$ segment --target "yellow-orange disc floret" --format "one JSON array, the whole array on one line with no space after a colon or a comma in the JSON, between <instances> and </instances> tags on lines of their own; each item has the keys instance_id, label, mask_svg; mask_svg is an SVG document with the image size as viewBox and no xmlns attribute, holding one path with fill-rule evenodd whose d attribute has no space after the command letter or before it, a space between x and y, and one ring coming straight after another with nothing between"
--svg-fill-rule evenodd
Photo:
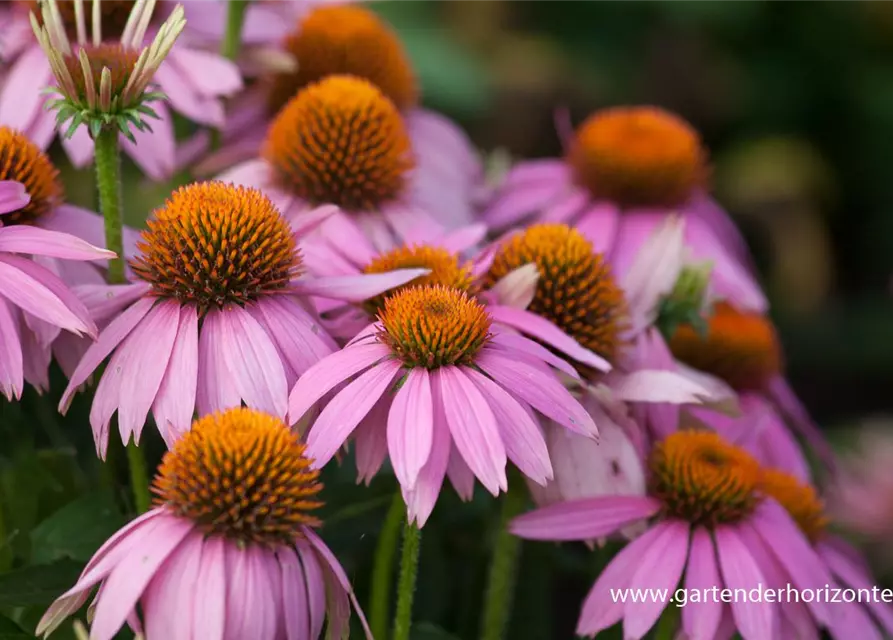
<instances>
[{"instance_id":1,"label":"yellow-orange disc floret","mask_svg":"<svg viewBox=\"0 0 893 640\"><path fill-rule=\"evenodd\" d=\"M123 93L136 67L140 52L133 49L127 49L116 43L104 43L97 46L84 46L91 71L91 78L96 91L99 91L103 70L108 68L110 75L110 94L113 99ZM86 104L88 92L83 70L77 49L72 53L64 56L63 60L77 90L77 98Z\"/></svg>"},{"instance_id":2,"label":"yellow-orange disc floret","mask_svg":"<svg viewBox=\"0 0 893 640\"><path fill-rule=\"evenodd\" d=\"M411 63L394 31L371 11L365 8L347 4L331 6L319 6L303 17L295 31L286 37L282 47L296 58L298 64L296 72L279 74L274 77L268 100L271 113L275 113L303 87L331 75L345 74L364 78L378 87L401 111L416 105L418 98L418 90Z\"/></svg>"},{"instance_id":3,"label":"yellow-orange disc floret","mask_svg":"<svg viewBox=\"0 0 893 640\"><path fill-rule=\"evenodd\" d=\"M301 264L294 237L288 224L269 199L258 190L219 182L194 183L178 189L148 223L138 247L141 252L131 265L137 276L150 283L154 294L197 305L201 312L230 303L245 304L260 295L281 290L299 273Z\"/></svg>"},{"instance_id":4,"label":"yellow-orange disc floret","mask_svg":"<svg viewBox=\"0 0 893 640\"><path fill-rule=\"evenodd\" d=\"M209 535L221 535L240 542L274 546L291 543L300 536L302 526L318 526L319 521L309 513L323 505L316 497L323 486L318 482L319 471L312 469L299 437L278 418L249 408L235 408L203 417L194 422L191 429L165 454L153 484L156 501L182 517L190 519Z\"/></svg>"},{"instance_id":5,"label":"yellow-orange disc floret","mask_svg":"<svg viewBox=\"0 0 893 640\"><path fill-rule=\"evenodd\" d=\"M103 0L99 4L103 39L118 39L122 35L135 0ZM77 26L75 8L75 2L68 0L56 2L61 21L64 26L69 40L76 41L77 37ZM41 12L39 7L40 3L36 0L24 0L19 3L34 13L39 25L43 25ZM89 33L92 23L93 2L84 2L84 21Z\"/></svg>"},{"instance_id":6,"label":"yellow-orange disc floret","mask_svg":"<svg viewBox=\"0 0 893 640\"><path fill-rule=\"evenodd\" d=\"M268 130L263 155L272 167L281 187L315 204L333 203L349 211L364 211L373 210L399 196L405 186L407 174L414 166L410 140L399 112L391 101L378 89L367 81L352 76L330 76L301 90L275 117Z\"/></svg>"},{"instance_id":7,"label":"yellow-orange disc floret","mask_svg":"<svg viewBox=\"0 0 893 640\"><path fill-rule=\"evenodd\" d=\"M724 380L737 390L760 390L781 370L781 353L779 341L772 323L762 314L740 312L725 302L715 305L713 314L708 320L708 332L704 338L690 325L681 325L670 339L669 346L676 358L695 368L712 374Z\"/></svg>"},{"instance_id":8,"label":"yellow-orange disc floret","mask_svg":"<svg viewBox=\"0 0 893 640\"><path fill-rule=\"evenodd\" d=\"M393 353L411 367L422 367L431 369L447 365L472 363L476 355L489 339L490 319L484 307L476 300L463 291L439 285L423 285L404 288L386 299L379 316L383 329L378 339L389 346Z\"/></svg>"},{"instance_id":9,"label":"yellow-orange disc floret","mask_svg":"<svg viewBox=\"0 0 893 640\"><path fill-rule=\"evenodd\" d=\"M63 191L58 171L46 154L23 134L6 126L0 126L0 180L12 180L22 183L30 196L30 203L21 209L3 215L0 221L3 225L34 222L62 201Z\"/></svg>"},{"instance_id":10,"label":"yellow-orange disc floret","mask_svg":"<svg viewBox=\"0 0 893 640\"><path fill-rule=\"evenodd\" d=\"M802 482L794 476L783 471L775 469L768 469L763 471L760 483L760 490L766 495L776 500L780 505L786 509L803 533L813 542L817 541L825 530L829 521L825 514L825 505L818 495L814 487Z\"/></svg>"},{"instance_id":11,"label":"yellow-orange disc floret","mask_svg":"<svg viewBox=\"0 0 893 640\"><path fill-rule=\"evenodd\" d=\"M627 308L623 293L616 283L602 255L594 253L592 245L576 230L566 225L547 223L532 226L507 240L500 248L485 279L485 286L490 287L510 272L529 263L536 264L539 275L534 298L527 310L550 320L585 347L610 361L614 360L621 342L621 337L627 326Z\"/></svg>"},{"instance_id":12,"label":"yellow-orange disc floret","mask_svg":"<svg viewBox=\"0 0 893 640\"><path fill-rule=\"evenodd\" d=\"M760 500L757 490L760 479L760 468L758 462L743 450L726 442L717 433L701 431L678 431L655 445L649 461L649 492L663 502L665 514L697 525L712 526L717 524L737 522L751 513Z\"/></svg>"},{"instance_id":13,"label":"yellow-orange disc floret","mask_svg":"<svg viewBox=\"0 0 893 640\"><path fill-rule=\"evenodd\" d=\"M568 160L578 184L586 188L597 198L610 200L624 207L651 206L674 207L686 202L695 190L706 186L709 174L706 151L697 132L684 120L673 114L654 107L617 107L596 112L580 125L570 146Z\"/></svg>"},{"instance_id":14,"label":"yellow-orange disc floret","mask_svg":"<svg viewBox=\"0 0 893 640\"><path fill-rule=\"evenodd\" d=\"M384 273L400 269L425 268L431 270L428 275L418 277L402 287L424 285L440 285L468 292L473 290L473 283L470 264L461 265L457 255L443 248L423 245L408 247L399 247L377 257L364 268L364 273L371 274ZM395 293L398 289L393 289L367 301L364 306L371 315L377 315L384 303L385 298Z\"/></svg>"}]
</instances>

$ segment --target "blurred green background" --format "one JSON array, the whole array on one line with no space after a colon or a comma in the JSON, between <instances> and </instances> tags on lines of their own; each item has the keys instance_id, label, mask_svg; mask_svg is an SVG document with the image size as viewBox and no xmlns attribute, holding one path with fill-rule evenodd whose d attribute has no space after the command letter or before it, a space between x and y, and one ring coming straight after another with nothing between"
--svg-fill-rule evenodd
<instances>
[{"instance_id":1,"label":"blurred green background","mask_svg":"<svg viewBox=\"0 0 893 640\"><path fill-rule=\"evenodd\" d=\"M893 413L893 67L893 2L716 2L396 1L372 3L401 33L421 79L426 104L457 119L483 151L501 150L519 158L560 154L552 117L555 107L567 107L577 124L594 109L615 104L650 103L677 111L701 131L714 159L714 191L742 228L753 248L786 346L790 378L819 422L843 440L866 417ZM0 450L0 571L17 570L0 576L0 611L30 629L47 603L67 587L100 542L124 521L122 497L92 492L99 472L87 423L88 403L80 396L65 420L52 411L62 385L57 384L48 402L29 390L21 404L0 403L0 438L11 445ZM447 489L425 530L416 614L415 640L475 638L490 542L495 531L495 504L479 490L473 503L464 505ZM582 545L525 544L514 620L507 636L515 640L570 639L581 601L607 551L590 554ZM328 467L324 536L345 564L365 604L375 540L393 488L392 477L377 477L369 489L355 486L353 463ZM134 177L127 189L129 222L137 226L171 188L148 185ZM71 194L86 204L91 182L77 172L65 176ZM0 616L0 639L28 637L7 618ZM160 441L147 426L145 441L153 461L163 453ZM127 482L121 450L110 468Z\"/></svg>"}]
</instances>

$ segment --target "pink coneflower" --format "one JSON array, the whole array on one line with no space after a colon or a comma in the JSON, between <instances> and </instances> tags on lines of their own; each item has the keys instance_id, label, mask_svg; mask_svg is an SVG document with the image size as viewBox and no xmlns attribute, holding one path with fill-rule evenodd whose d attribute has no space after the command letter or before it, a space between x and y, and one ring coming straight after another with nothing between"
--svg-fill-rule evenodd
<instances>
[{"instance_id":1,"label":"pink coneflower","mask_svg":"<svg viewBox=\"0 0 893 640\"><path fill-rule=\"evenodd\" d=\"M92 606L91 640L111 640L124 624L152 639L221 640L225 638L263 640L320 638L327 619L328 638L348 637L351 602L357 613L367 637L371 636L348 579L338 561L312 528L321 524L311 513L322 505L317 497L322 487L298 437L278 418L243 407L204 417L164 457L153 485L157 506L116 533L92 557L74 587L54 602L38 624L37 634L50 634L63 620L81 608L95 586L100 585Z\"/></svg>"},{"instance_id":2,"label":"pink coneflower","mask_svg":"<svg viewBox=\"0 0 893 640\"><path fill-rule=\"evenodd\" d=\"M306 229L292 230L268 198L256 190L213 182L192 184L177 190L150 220L131 266L138 282L105 289L104 313L120 313L101 333L77 367L62 398L59 409L65 411L74 393L108 356L112 356L94 396L90 419L100 457L105 455L110 421L116 410L121 437L126 443L132 433L137 443L150 406L162 436L169 445L190 425L195 409L204 414L244 404L284 418L289 386L316 361L338 348L306 305L306 295L361 301L424 273L420 270L376 275L312 280L304 278L295 236ZM307 226L322 220L330 211L321 208L303 218Z\"/></svg>"},{"instance_id":3,"label":"pink coneflower","mask_svg":"<svg viewBox=\"0 0 893 640\"><path fill-rule=\"evenodd\" d=\"M445 117L419 106L419 88L411 62L397 36L385 22L369 9L351 4L310 2L307 12L293 19L294 30L277 42L283 52L297 60L296 68L267 76L233 103L222 149L197 167L199 171L213 172L257 156L267 138L267 123L302 89L332 75L348 75L363 79L376 86L402 116L406 135L410 139L414 165L411 184L413 202L449 230L472 222L471 194L483 175L478 155L463 131Z\"/></svg>"},{"instance_id":4,"label":"pink coneflower","mask_svg":"<svg viewBox=\"0 0 893 640\"><path fill-rule=\"evenodd\" d=\"M599 497L553 505L516 518L509 529L520 537L538 540L587 540L601 538L642 520L654 518L644 533L629 544L604 569L584 602L577 628L578 635L592 636L622 620L625 639L639 640L652 628L668 603L658 599L618 600L610 592L625 589L675 589L682 579L687 589L729 588L750 590L768 584L758 559L759 549L750 543L749 531L776 551L780 563L798 589L820 589L833 581L791 518L773 500L760 493L761 470L758 462L743 450L724 441L717 433L683 431L673 434L655 446L649 459L648 495ZM728 605L718 601L690 602L682 609L681 630L689 638L715 638L721 628L735 627L744 640L768 640L792 637L780 634L780 619L788 610L786 603L736 601ZM829 604L816 601L807 605L813 618L828 626L833 613Z\"/></svg>"},{"instance_id":5,"label":"pink coneflower","mask_svg":"<svg viewBox=\"0 0 893 640\"><path fill-rule=\"evenodd\" d=\"M404 289L386 299L378 320L341 351L322 360L297 381L289 400L289 421L295 423L322 398L341 383L348 382L327 404L307 434L308 454L320 465L325 464L354 433L360 476L374 475L388 454L404 496L410 518L422 526L430 515L447 473L460 494L467 495L476 476L494 496L507 488L506 463L508 458L528 477L541 484L553 475L544 440L530 408L589 438L597 434L594 422L550 370L550 365L573 373L573 369L534 342L503 331L492 322L483 306L463 291L438 285L423 285Z\"/></svg>"},{"instance_id":6,"label":"pink coneflower","mask_svg":"<svg viewBox=\"0 0 893 640\"><path fill-rule=\"evenodd\" d=\"M760 490L772 498L787 512L810 542L822 564L840 586L856 590L865 589L869 594L876 583L860 553L842 539L828 532L826 528L829 523L824 504L812 486L803 482L793 475L774 469L767 469L761 475ZM850 602L839 599L835 605L835 615L830 630L832 636L840 640L848 640L853 637L882 639L893 633L893 609L879 597L875 600ZM790 579L777 556L784 551L773 546L768 544L762 565L767 578L776 573L781 587ZM801 633L810 626L809 616L804 616L805 606L790 610L795 614L787 620L790 632L785 631L784 637L805 637ZM805 636L817 637L816 632Z\"/></svg>"},{"instance_id":7,"label":"pink coneflower","mask_svg":"<svg viewBox=\"0 0 893 640\"><path fill-rule=\"evenodd\" d=\"M688 411L697 419L750 449L765 465L786 470L805 480L810 477L809 466L791 429L809 444L831 469L835 467L835 457L827 442L783 376L781 346L774 327L766 315L742 311L725 302L715 304L708 320L707 333L703 335L689 325L680 325L669 339L669 347L676 358L693 367L721 379L738 392L741 417L729 417L707 409L692 408Z\"/></svg>"},{"instance_id":8,"label":"pink coneflower","mask_svg":"<svg viewBox=\"0 0 893 640\"><path fill-rule=\"evenodd\" d=\"M550 222L571 222L606 256L618 272L624 273L646 239L667 214L677 212L686 219L686 244L690 247L695 260L712 260L718 289L727 297L743 299L748 306L765 309L767 302L747 265L747 249L736 228L719 206L708 197L706 190L709 173L706 152L696 131L679 117L654 107L619 107L596 112L580 125L567 144L566 158L522 162L511 170L484 213L484 222L499 230L529 218Z\"/></svg>"},{"instance_id":9,"label":"pink coneflower","mask_svg":"<svg viewBox=\"0 0 893 640\"><path fill-rule=\"evenodd\" d=\"M0 123L22 130L42 148L46 149L55 136L55 114L45 110L42 91L52 84L53 74L50 64L32 32L29 16L31 9L38 13L35 1L30 8L27 3L12 3L0 28L0 56L4 61L4 71L0 71ZM117 68L134 63L144 41L151 41L160 28L168 10L155 11L155 0L97 0L100 31L95 30L90 44L85 44L85 32L80 34L76 8L80 7L81 19L92 25L95 9L81 0L58 2L52 0L69 41L84 43L75 46L75 52L84 49L92 59ZM222 126L224 120L222 98L238 91L242 85L238 69L230 62L213 53L190 47L188 41L181 41L168 54L164 63L154 74L154 81L166 95L173 109L193 122L215 127ZM160 118L151 123L152 131L134 130L135 143L122 136L121 143L124 149L149 177L159 180L171 176L175 165L175 138L172 115L165 102L156 102L151 106ZM93 152L93 142L85 127L80 127L71 138L62 137L62 144L75 167L82 167L90 162ZM79 70L77 60L73 58L75 71Z\"/></svg>"}]
</instances>

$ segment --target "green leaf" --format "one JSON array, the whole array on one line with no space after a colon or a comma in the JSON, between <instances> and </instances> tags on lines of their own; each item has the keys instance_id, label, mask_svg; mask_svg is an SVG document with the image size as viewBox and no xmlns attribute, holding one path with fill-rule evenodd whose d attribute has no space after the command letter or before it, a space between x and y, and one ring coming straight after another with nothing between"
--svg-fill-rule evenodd
<instances>
[{"instance_id":1,"label":"green leaf","mask_svg":"<svg viewBox=\"0 0 893 640\"><path fill-rule=\"evenodd\" d=\"M86 562L108 537L120 528L126 521L110 491L98 491L84 495L63 507L44 520L31 531L32 561L36 563L46 563L65 558Z\"/></svg>"},{"instance_id":2,"label":"green leaf","mask_svg":"<svg viewBox=\"0 0 893 640\"><path fill-rule=\"evenodd\" d=\"M66 559L47 565L34 565L0 575L0 606L10 606L14 607L34 605L46 606L71 587L76 581L83 567L82 563Z\"/></svg>"},{"instance_id":3,"label":"green leaf","mask_svg":"<svg viewBox=\"0 0 893 640\"><path fill-rule=\"evenodd\" d=\"M15 622L4 616L0 615L0 640L9 640L32 639L34 636L23 629L17 624Z\"/></svg>"}]
</instances>

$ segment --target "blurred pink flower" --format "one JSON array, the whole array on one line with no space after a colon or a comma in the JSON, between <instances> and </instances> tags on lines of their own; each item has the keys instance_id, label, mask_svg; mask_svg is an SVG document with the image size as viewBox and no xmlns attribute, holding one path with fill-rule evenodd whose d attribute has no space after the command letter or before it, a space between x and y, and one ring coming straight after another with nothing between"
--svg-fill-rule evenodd
<instances>
[{"instance_id":1,"label":"blurred pink flower","mask_svg":"<svg viewBox=\"0 0 893 640\"><path fill-rule=\"evenodd\" d=\"M6 3L0 10L0 58L5 62L0 69L0 124L23 130L42 149L48 148L56 133L54 113L43 108L45 97L42 92L54 82L51 68L32 31L28 7L22 3ZM237 66L218 55L190 45L188 26L184 36L179 40L155 75L155 81L167 97L172 109L194 122L219 128L224 122L222 98L233 94L243 87ZM158 180L169 178L175 169L175 137L172 115L166 102L156 102L151 106L161 118L150 122L153 131L134 131L136 143L121 137L121 146L149 177ZM121 35L131 10L143 3L124 3L106 0L100 4L104 42L115 42ZM93 142L85 127L80 127L71 138L62 137L61 142L73 164L78 167L86 166L92 160ZM75 2L58 2L60 14L71 35L75 32ZM162 6L160 2L146 33L146 42L152 41L157 29L173 6Z\"/></svg>"},{"instance_id":2,"label":"blurred pink flower","mask_svg":"<svg viewBox=\"0 0 893 640\"><path fill-rule=\"evenodd\" d=\"M792 585L800 589L822 589L834 580L785 509L759 492L760 468L756 460L715 433L685 431L675 433L655 445L649 460L649 496L611 496L582 499L549 506L516 518L510 525L511 532L526 539L567 541L597 539L654 517L644 533L621 550L599 576L584 602L577 627L578 635L592 636L622 620L624 639L637 640L645 636L669 603L658 598L618 599L611 594L624 589L667 589L671 594L681 582L688 589L754 589L769 583L760 560L762 552L769 548L779 566L789 573ZM681 632L691 638L731 637L737 631L744 640L786 640L781 621L790 609L787 603L735 600L729 604L710 599L688 602L681 610ZM813 618L828 626L834 617L833 605L815 600L805 606Z\"/></svg>"},{"instance_id":3,"label":"blurred pink flower","mask_svg":"<svg viewBox=\"0 0 893 640\"><path fill-rule=\"evenodd\" d=\"M596 427L589 415L563 386L550 366L575 377L574 369L535 342L505 332L489 318L485 308L463 291L438 285L408 287L387 298L376 322L370 325L341 351L323 359L298 380L289 398L289 423L297 422L328 393L343 383L348 383L329 400L307 434L308 453L320 467L354 434L360 478L371 478L388 455L402 489L410 519L423 526L435 504L446 474L461 497L470 497L475 477L494 495L507 489L506 460L510 460L532 481L542 484L553 476L552 465L532 408L567 428L589 438L597 435Z\"/></svg>"},{"instance_id":4,"label":"blurred pink flower","mask_svg":"<svg viewBox=\"0 0 893 640\"><path fill-rule=\"evenodd\" d=\"M126 285L101 285L83 293L92 297L94 315L114 317L80 361L60 402L60 411L66 411L75 392L110 354L110 360L94 395L90 419L99 456L105 457L110 421L117 410L122 441L138 440L150 407L160 432L169 446L188 428L196 408L201 415L244 404L284 418L289 387L317 361L338 347L320 326L306 299L312 295L359 302L425 273L417 269L380 274L317 279L304 278L296 238L332 213L332 208L319 208L303 217L304 227L292 229L266 196L255 190L212 182L192 184L177 190L149 222L131 266L137 282Z\"/></svg>"},{"instance_id":5,"label":"blurred pink flower","mask_svg":"<svg viewBox=\"0 0 893 640\"><path fill-rule=\"evenodd\" d=\"M197 420L192 431L164 456L154 487L159 504L117 532L95 553L75 585L52 604L37 626L37 634L49 634L85 604L94 587L100 586L91 606L91 640L112 640L126 622L133 631L152 639L222 640L226 638L260 640L320 638L327 618L329 638L348 637L351 605L355 608L367 638L372 637L348 579L339 562L311 527L319 523L310 513L323 504L316 498L321 487L297 437L277 418L246 409L238 409ZM269 485L275 477L275 492Z\"/></svg>"},{"instance_id":6,"label":"blurred pink flower","mask_svg":"<svg viewBox=\"0 0 893 640\"><path fill-rule=\"evenodd\" d=\"M685 242L696 261L712 260L717 289L724 297L742 301L744 305L764 310L768 304L749 266L749 254L740 233L724 211L707 195L708 170L706 152L696 131L679 117L654 107L618 107L593 113L576 131L565 135L566 158L523 161L510 170L483 213L483 220L498 231L526 220L571 223L592 242L596 251L604 253L619 274L626 271L653 230L671 213L677 213L685 219Z\"/></svg>"}]
</instances>

